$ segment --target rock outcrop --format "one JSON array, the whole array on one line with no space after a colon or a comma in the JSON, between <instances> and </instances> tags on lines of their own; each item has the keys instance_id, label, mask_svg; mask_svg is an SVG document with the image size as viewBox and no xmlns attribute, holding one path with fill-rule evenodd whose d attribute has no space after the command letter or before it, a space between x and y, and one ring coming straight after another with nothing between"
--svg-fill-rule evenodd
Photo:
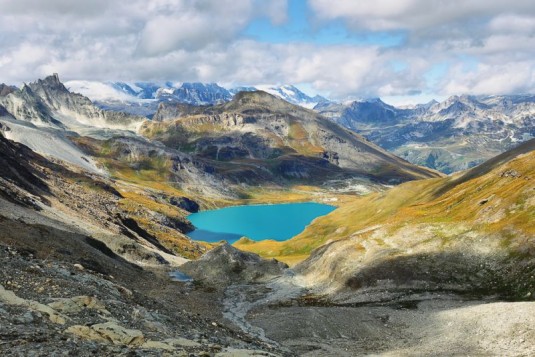
<instances>
[{"instance_id":1,"label":"rock outcrop","mask_svg":"<svg viewBox=\"0 0 535 357\"><path fill-rule=\"evenodd\" d=\"M254 283L265 282L278 276L282 275L287 266L286 264L273 260L266 260L255 254L243 252L226 243L215 248L204 255L198 260L188 262L181 266L180 270L197 280L213 286L224 286L234 283Z\"/></svg>"},{"instance_id":2,"label":"rock outcrop","mask_svg":"<svg viewBox=\"0 0 535 357\"><path fill-rule=\"evenodd\" d=\"M191 199L187 197L180 197L172 196L174 197L170 197L169 202L173 205L174 205L191 213L195 213L198 212L200 207L198 203Z\"/></svg>"}]
</instances>

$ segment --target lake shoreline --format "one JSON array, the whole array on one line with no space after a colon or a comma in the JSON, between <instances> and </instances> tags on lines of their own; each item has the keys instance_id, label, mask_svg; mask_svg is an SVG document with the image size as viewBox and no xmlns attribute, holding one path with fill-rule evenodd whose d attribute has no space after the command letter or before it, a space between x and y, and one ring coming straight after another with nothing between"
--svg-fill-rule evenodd
<instances>
[{"instance_id":1,"label":"lake shoreline","mask_svg":"<svg viewBox=\"0 0 535 357\"><path fill-rule=\"evenodd\" d=\"M302 232L308 224L318 217L325 215L335 210L338 206L314 202L296 202L292 203L240 205L226 207L194 213L187 216L196 229L188 234L191 239L211 243L217 243L224 240L232 244L243 237L256 241L271 240L282 242L290 239Z\"/></svg>"}]
</instances>

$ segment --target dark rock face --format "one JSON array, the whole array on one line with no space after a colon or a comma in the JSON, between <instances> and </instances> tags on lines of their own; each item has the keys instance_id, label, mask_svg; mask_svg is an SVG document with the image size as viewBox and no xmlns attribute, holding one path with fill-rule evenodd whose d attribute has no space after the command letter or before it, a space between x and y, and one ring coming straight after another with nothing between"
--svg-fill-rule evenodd
<instances>
[{"instance_id":1,"label":"dark rock face","mask_svg":"<svg viewBox=\"0 0 535 357\"><path fill-rule=\"evenodd\" d=\"M4 107L0 105L0 117L5 116L10 116L10 114L5 107ZM2 129L2 127L0 126L0 129ZM3 124L0 124L1 125Z\"/></svg>"},{"instance_id":2,"label":"dark rock face","mask_svg":"<svg viewBox=\"0 0 535 357\"><path fill-rule=\"evenodd\" d=\"M198 203L186 197L171 197L169 201L171 204L183 209L189 212L194 213L198 212L200 207Z\"/></svg>"},{"instance_id":3,"label":"dark rock face","mask_svg":"<svg viewBox=\"0 0 535 357\"><path fill-rule=\"evenodd\" d=\"M196 279L210 284L219 285L227 285L236 282L244 283L251 282L262 282L281 275L288 266L285 264L275 260L266 260L255 254L241 251L225 243L202 256L198 261L191 261L181 266L180 270Z\"/></svg>"},{"instance_id":4,"label":"dark rock face","mask_svg":"<svg viewBox=\"0 0 535 357\"><path fill-rule=\"evenodd\" d=\"M339 156L337 152L327 151L324 152L320 154L321 159L322 158L329 161L331 163L335 165L338 165L339 163Z\"/></svg>"},{"instance_id":5,"label":"dark rock face","mask_svg":"<svg viewBox=\"0 0 535 357\"><path fill-rule=\"evenodd\" d=\"M2 97L6 96L11 93L17 90L17 88L13 86L9 86L5 84L1 83L0 84L0 97Z\"/></svg>"},{"instance_id":6,"label":"dark rock face","mask_svg":"<svg viewBox=\"0 0 535 357\"><path fill-rule=\"evenodd\" d=\"M0 195L10 201L26 206L32 207L39 209L35 201L36 197L40 197L42 201L47 202L43 197L49 190L47 185L36 171L27 161L30 158L41 161L45 161L45 159L34 153L27 147L4 138L0 132ZM24 191L36 196L32 197L26 194Z\"/></svg>"}]
</instances>

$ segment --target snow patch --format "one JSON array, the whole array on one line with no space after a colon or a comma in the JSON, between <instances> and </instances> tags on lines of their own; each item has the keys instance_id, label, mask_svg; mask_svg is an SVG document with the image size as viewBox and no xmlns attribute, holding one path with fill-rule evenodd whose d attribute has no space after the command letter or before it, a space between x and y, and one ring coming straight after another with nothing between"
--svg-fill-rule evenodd
<instances>
[{"instance_id":1,"label":"snow patch","mask_svg":"<svg viewBox=\"0 0 535 357\"><path fill-rule=\"evenodd\" d=\"M142 100L134 96L129 95L113 87L112 85L95 81L89 81L73 80L65 83L65 87L71 92L81 94L87 97L92 101L108 101L135 102L142 101Z\"/></svg>"},{"instance_id":2,"label":"snow patch","mask_svg":"<svg viewBox=\"0 0 535 357\"><path fill-rule=\"evenodd\" d=\"M2 133L8 139L18 142L27 146L37 153L59 159L80 167L88 171L101 175L107 174L103 169L99 168L96 163L91 157L86 155L79 149L67 138L65 133L58 130L47 128L38 128L29 123L1 118L0 122L11 129Z\"/></svg>"}]
</instances>

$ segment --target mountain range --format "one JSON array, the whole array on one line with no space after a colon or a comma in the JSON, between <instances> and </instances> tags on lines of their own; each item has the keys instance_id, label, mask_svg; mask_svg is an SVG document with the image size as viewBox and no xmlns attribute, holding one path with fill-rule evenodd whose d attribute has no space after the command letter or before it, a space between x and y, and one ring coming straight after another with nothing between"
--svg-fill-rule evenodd
<instances>
[{"instance_id":1,"label":"mountain range","mask_svg":"<svg viewBox=\"0 0 535 357\"><path fill-rule=\"evenodd\" d=\"M106 82L84 81L70 81L65 84L73 92L80 93L88 97L102 108L142 115L150 117L156 112L158 102L167 101L196 105L210 105L219 104L230 101L235 94L242 91L253 91L262 90L294 104L308 108L312 108L316 105L328 100L318 95L311 97L292 85L274 86L266 85L233 87L225 88L215 83L208 83L190 82L180 83L166 82L162 83L142 82Z\"/></svg>"},{"instance_id":2,"label":"mountain range","mask_svg":"<svg viewBox=\"0 0 535 357\"><path fill-rule=\"evenodd\" d=\"M413 163L433 168L446 173L450 173L472 167L515 146L519 143L535 137L535 95L471 96L463 95L451 97L440 103L434 101L411 108L397 108L387 104L379 99L363 101L356 101L344 104L328 103L316 106L315 110L348 128L362 134L371 141Z\"/></svg>"},{"instance_id":3,"label":"mountain range","mask_svg":"<svg viewBox=\"0 0 535 357\"><path fill-rule=\"evenodd\" d=\"M486 144L496 128L484 127L501 121L503 130L531 123L529 97L458 97L446 102L401 109L376 100L340 104L325 103L312 110L288 102L265 91L243 90L216 104L198 105L171 100L157 101L152 118L103 109L83 95L71 92L56 74L19 87L0 85L0 337L0 350L16 355L52 355L62 352L78 355L212 355L217 356L382 355L533 355L534 308L535 244L535 140L514 131L506 132L515 147L465 171L448 175L405 161L354 131L379 134L378 123L391 138L398 129L410 132L415 117L425 118L421 127L439 122L447 130L462 129L451 138L474 137ZM302 233L286 241L253 241L244 237L234 244L193 241L186 234L194 229L187 216L194 212L235 205L311 202L335 204L336 210L311 222ZM187 85L175 94L220 101L215 93L204 97ZM445 140L433 126L436 136L428 139Z\"/></svg>"},{"instance_id":4,"label":"mountain range","mask_svg":"<svg viewBox=\"0 0 535 357\"><path fill-rule=\"evenodd\" d=\"M374 143L413 163L448 173L470 168L534 136L535 97L530 95L472 96L464 95L451 97L441 102L433 101L413 106L397 107L384 103L380 98L338 102L319 96L310 97L292 85L224 88L214 83L176 83L168 82L160 84L145 82L126 83L122 82L101 82L71 81L66 84L72 91L81 93L94 100L99 107L109 110L127 112L152 118L158 111L159 103L165 102L195 105L216 105L230 101L237 92L262 90L286 101L313 110L351 130L361 134Z\"/></svg>"},{"instance_id":5,"label":"mountain range","mask_svg":"<svg viewBox=\"0 0 535 357\"><path fill-rule=\"evenodd\" d=\"M99 108L86 97L68 90L56 74L24 86L20 89L11 88L0 100L4 115L0 120L3 126L2 131L7 138L21 142L36 151L79 166L97 173L102 173L105 167L116 174L141 167L155 171L185 188L200 187L196 184L204 181L203 190L233 195L231 185L269 183L284 185L299 182L314 182L318 184L332 180L358 178L373 185L399 182L422 177L437 176L434 172L409 164L369 142L362 137L336 124L313 111L289 103L268 93L260 91L241 91L222 104L201 106L173 101L161 101L152 121L144 117ZM211 91L217 86L183 85L168 95L183 95L189 98L213 100L219 95ZM205 96L199 89L210 89L210 96ZM223 183L228 179L231 186Z\"/></svg>"}]
</instances>

